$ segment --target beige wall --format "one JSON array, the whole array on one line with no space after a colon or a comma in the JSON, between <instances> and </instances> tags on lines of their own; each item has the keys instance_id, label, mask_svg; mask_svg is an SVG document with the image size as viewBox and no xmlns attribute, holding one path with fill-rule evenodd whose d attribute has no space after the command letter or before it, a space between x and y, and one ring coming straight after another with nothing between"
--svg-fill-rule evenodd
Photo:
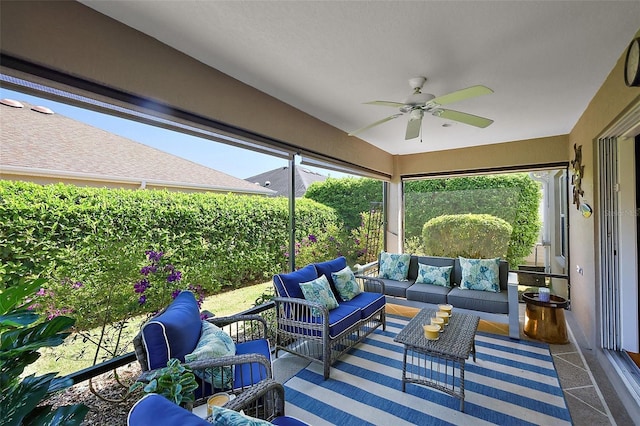
<instances>
[{"instance_id":1,"label":"beige wall","mask_svg":"<svg viewBox=\"0 0 640 426\"><path fill-rule=\"evenodd\" d=\"M201 63L137 31L74 1L2 1L0 20L0 45L3 53L108 86L119 90L162 102L177 108L244 129L305 149L349 162L356 160L359 165L390 175L392 171L391 155L286 104L270 96Z\"/></svg>"},{"instance_id":2,"label":"beige wall","mask_svg":"<svg viewBox=\"0 0 640 426\"><path fill-rule=\"evenodd\" d=\"M400 156L397 160L397 173L406 176L424 173L452 172L469 170L490 169L517 166L529 166L538 164L567 163L569 159L567 147L569 139L566 135L541 138L473 147Z\"/></svg>"},{"instance_id":3,"label":"beige wall","mask_svg":"<svg viewBox=\"0 0 640 426\"><path fill-rule=\"evenodd\" d=\"M625 52L622 52L619 60L569 135L568 149L572 159L574 158L573 144L582 145L582 161L585 167L582 188L584 192L583 200L592 206L594 213L598 211L596 186L597 182L595 155L597 138L635 103L640 100L640 88L629 88L624 84L623 73ZM595 347L599 346L599 340L597 324L597 303L598 296L597 279L597 268L598 256L597 252L598 218L596 213L590 218L584 218L573 205L569 210L570 229L569 236L571 263L568 267L571 285L572 310L588 340ZM577 265L583 269L583 275L577 272ZM625 50L627 46L621 46L621 50Z\"/></svg>"}]
</instances>

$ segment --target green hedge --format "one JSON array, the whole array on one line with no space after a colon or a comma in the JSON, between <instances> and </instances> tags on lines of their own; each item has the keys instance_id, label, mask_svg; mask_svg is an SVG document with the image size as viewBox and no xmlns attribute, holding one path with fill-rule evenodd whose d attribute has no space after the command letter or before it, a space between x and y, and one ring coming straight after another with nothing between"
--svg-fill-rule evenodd
<instances>
[{"instance_id":1,"label":"green hedge","mask_svg":"<svg viewBox=\"0 0 640 426\"><path fill-rule=\"evenodd\" d=\"M512 230L511 225L505 221L494 216L483 214L464 214L460 215L444 215L431 219L424 225L422 234L424 242L425 251L431 255L447 257L454 257L461 256L469 258L505 258Z\"/></svg>"},{"instance_id":2,"label":"green hedge","mask_svg":"<svg viewBox=\"0 0 640 426\"><path fill-rule=\"evenodd\" d=\"M503 219L513 227L506 258L511 266L520 264L523 258L529 255L537 239L541 224L538 213L538 208L541 197L540 185L524 173L511 174L412 181L405 183L405 239L410 242L421 238L424 224L435 217L450 214L488 214Z\"/></svg>"},{"instance_id":3,"label":"green hedge","mask_svg":"<svg viewBox=\"0 0 640 426\"><path fill-rule=\"evenodd\" d=\"M0 281L7 287L23 279L41 276L61 278L61 273L98 277L111 280L120 275L125 282L111 284L131 287L139 269L128 273L117 265L146 264L144 250L155 250L170 253L171 262L183 273L183 283L201 285L209 295L225 287L233 288L267 280L274 274L286 269L285 251L288 245L288 199L202 193L180 193L164 191L137 191L113 189L84 188L60 184L44 186L22 182L0 181ZM303 198L296 203L296 234L298 238L319 233L330 224L339 225L334 209ZM87 258L102 257L99 262ZM69 276L74 282L77 277Z\"/></svg>"},{"instance_id":4,"label":"green hedge","mask_svg":"<svg viewBox=\"0 0 640 426\"><path fill-rule=\"evenodd\" d=\"M343 178L339 179L329 178L322 182L314 182L307 190L304 197L333 208L340 219L348 229L354 229L360 226L362 218L360 213L367 212L371 209L371 202L378 203L382 202L383 186L383 182L377 180L366 178Z\"/></svg>"}]
</instances>

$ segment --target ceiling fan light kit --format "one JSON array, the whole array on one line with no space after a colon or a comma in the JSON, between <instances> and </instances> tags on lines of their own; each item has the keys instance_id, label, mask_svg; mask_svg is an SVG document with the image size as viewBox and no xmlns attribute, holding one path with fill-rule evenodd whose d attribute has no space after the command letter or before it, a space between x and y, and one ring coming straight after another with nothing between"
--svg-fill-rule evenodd
<instances>
[{"instance_id":1,"label":"ceiling fan light kit","mask_svg":"<svg viewBox=\"0 0 640 426\"><path fill-rule=\"evenodd\" d=\"M399 108L400 112L384 118L350 133L349 136L355 135L373 127L409 113L405 141L419 136L424 112L427 112L437 117L459 122L477 127L484 128L492 124L493 120L458 111L441 108L441 106L494 92L486 86L478 85L456 91L438 97L429 93L422 93L422 88L426 81L426 77L415 77L408 80L413 92L404 103L389 101L376 101L366 102L366 104Z\"/></svg>"}]
</instances>

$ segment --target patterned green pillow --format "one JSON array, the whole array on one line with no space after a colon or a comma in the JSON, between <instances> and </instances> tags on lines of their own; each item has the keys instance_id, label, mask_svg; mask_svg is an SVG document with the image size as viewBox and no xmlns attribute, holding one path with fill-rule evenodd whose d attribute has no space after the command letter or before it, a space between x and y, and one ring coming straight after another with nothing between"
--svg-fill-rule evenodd
<instances>
[{"instance_id":1,"label":"patterned green pillow","mask_svg":"<svg viewBox=\"0 0 640 426\"><path fill-rule=\"evenodd\" d=\"M260 426L267 425L271 426L271 423L264 420L259 419L247 416L239 412L219 406L212 406L212 415L205 420L217 426Z\"/></svg>"},{"instance_id":2,"label":"patterned green pillow","mask_svg":"<svg viewBox=\"0 0 640 426\"><path fill-rule=\"evenodd\" d=\"M185 361L189 362L226 356L235 355L236 351L235 343L229 335L217 326L206 321L202 321L202 326L201 335L196 347L192 353L185 355ZM232 366L224 366L211 369L194 371L194 374L211 384L217 389L228 389L233 387L233 373Z\"/></svg>"},{"instance_id":3,"label":"patterned green pillow","mask_svg":"<svg viewBox=\"0 0 640 426\"><path fill-rule=\"evenodd\" d=\"M300 287L306 300L322 304L330 310L338 307L339 305L330 287L330 285L325 275L308 282L300 283ZM317 309L314 308L313 313L314 316L320 316L321 312Z\"/></svg>"},{"instance_id":4,"label":"patterned green pillow","mask_svg":"<svg viewBox=\"0 0 640 426\"><path fill-rule=\"evenodd\" d=\"M380 256L379 274L379 278L388 279L399 281L407 281L410 258L410 254L395 254L387 253L383 251Z\"/></svg>"},{"instance_id":5,"label":"patterned green pillow","mask_svg":"<svg viewBox=\"0 0 640 426\"><path fill-rule=\"evenodd\" d=\"M360 287L357 282L354 274L348 266L343 269L337 272L331 273L335 286L341 298L345 301L349 301L362 292Z\"/></svg>"},{"instance_id":6,"label":"patterned green pillow","mask_svg":"<svg viewBox=\"0 0 640 426\"><path fill-rule=\"evenodd\" d=\"M491 259L467 259L459 256L462 275L460 286L461 289L480 290L494 292L500 292L499 279L499 258Z\"/></svg>"},{"instance_id":7,"label":"patterned green pillow","mask_svg":"<svg viewBox=\"0 0 640 426\"><path fill-rule=\"evenodd\" d=\"M415 283L420 283L429 284L446 287L450 287L450 278L453 267L452 266L440 267L418 263L418 271Z\"/></svg>"}]
</instances>

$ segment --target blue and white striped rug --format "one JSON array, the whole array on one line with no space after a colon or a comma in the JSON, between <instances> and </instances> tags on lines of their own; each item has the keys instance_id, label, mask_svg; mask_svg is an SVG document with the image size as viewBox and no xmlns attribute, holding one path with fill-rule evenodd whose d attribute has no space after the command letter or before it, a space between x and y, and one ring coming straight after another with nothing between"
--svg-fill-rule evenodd
<instances>
[{"instance_id":1,"label":"blue and white striped rug","mask_svg":"<svg viewBox=\"0 0 640 426\"><path fill-rule=\"evenodd\" d=\"M470 358L465 365L465 412L459 412L459 399L433 389L409 383L404 394L401 385L403 347L392 340L408 321L404 318L388 317L387 331L377 330L332 367L330 380L323 380L321 364L312 363L285 383L286 413L316 426L329 425L349 426L356 425L482 425L491 424L514 425L556 425L571 424L571 419L547 345L523 340L517 341L499 335L480 333L476 335L477 363Z\"/></svg>"}]
</instances>

